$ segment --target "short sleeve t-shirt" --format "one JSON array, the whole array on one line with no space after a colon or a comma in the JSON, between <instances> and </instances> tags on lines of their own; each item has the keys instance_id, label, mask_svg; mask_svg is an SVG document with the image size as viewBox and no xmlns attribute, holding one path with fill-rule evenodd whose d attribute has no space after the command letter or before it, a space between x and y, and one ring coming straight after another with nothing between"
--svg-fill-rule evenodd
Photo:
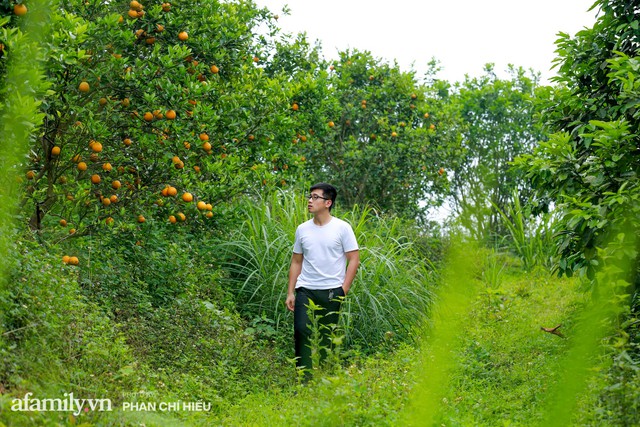
<instances>
[{"instance_id":1,"label":"short sleeve t-shirt","mask_svg":"<svg viewBox=\"0 0 640 427\"><path fill-rule=\"evenodd\" d=\"M296 231L293 252L303 255L302 269L296 283L296 288L301 287L319 290L336 288L342 286L346 272L347 259L345 253L359 249L354 232L350 224L333 216L328 223L322 226L316 225L312 219L299 225Z\"/></svg>"}]
</instances>

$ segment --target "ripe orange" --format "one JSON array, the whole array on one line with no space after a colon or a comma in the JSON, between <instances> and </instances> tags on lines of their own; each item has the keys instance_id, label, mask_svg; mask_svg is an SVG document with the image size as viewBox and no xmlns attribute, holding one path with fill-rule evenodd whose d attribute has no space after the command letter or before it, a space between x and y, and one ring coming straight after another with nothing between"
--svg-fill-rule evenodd
<instances>
[{"instance_id":1,"label":"ripe orange","mask_svg":"<svg viewBox=\"0 0 640 427\"><path fill-rule=\"evenodd\" d=\"M65 264L68 264L70 260L70 256L66 255L65 254L62 258L62 262Z\"/></svg>"},{"instance_id":2,"label":"ripe orange","mask_svg":"<svg viewBox=\"0 0 640 427\"><path fill-rule=\"evenodd\" d=\"M212 205L209 203L207 203L206 206L206 210L211 211L212 211Z\"/></svg>"},{"instance_id":3,"label":"ripe orange","mask_svg":"<svg viewBox=\"0 0 640 427\"><path fill-rule=\"evenodd\" d=\"M101 143L99 142L93 142L90 147L91 147L92 150L97 153L102 151L103 147Z\"/></svg>"},{"instance_id":4,"label":"ripe orange","mask_svg":"<svg viewBox=\"0 0 640 427\"><path fill-rule=\"evenodd\" d=\"M164 116L160 110L154 110L153 115L156 119L162 119Z\"/></svg>"},{"instance_id":5,"label":"ripe orange","mask_svg":"<svg viewBox=\"0 0 640 427\"><path fill-rule=\"evenodd\" d=\"M162 10L165 12L169 12L171 8L171 3L167 3L162 3Z\"/></svg>"},{"instance_id":6,"label":"ripe orange","mask_svg":"<svg viewBox=\"0 0 640 427\"><path fill-rule=\"evenodd\" d=\"M185 202L189 202L193 201L193 196L191 193L187 192L184 192L182 196L182 200Z\"/></svg>"},{"instance_id":7,"label":"ripe orange","mask_svg":"<svg viewBox=\"0 0 640 427\"><path fill-rule=\"evenodd\" d=\"M87 164L84 162L79 162L77 165L77 169L80 171L86 171L87 169Z\"/></svg>"},{"instance_id":8,"label":"ripe orange","mask_svg":"<svg viewBox=\"0 0 640 427\"><path fill-rule=\"evenodd\" d=\"M19 4L14 5L14 14L18 16L22 16L26 15L27 11L28 11L27 7L23 4L21 3L17 3Z\"/></svg>"},{"instance_id":9,"label":"ripe orange","mask_svg":"<svg viewBox=\"0 0 640 427\"><path fill-rule=\"evenodd\" d=\"M190 149L191 148L191 144L187 141L184 141L183 144L186 149Z\"/></svg>"},{"instance_id":10,"label":"ripe orange","mask_svg":"<svg viewBox=\"0 0 640 427\"><path fill-rule=\"evenodd\" d=\"M58 156L60 154L61 150L62 149L58 146L54 146L51 151L51 155L54 156Z\"/></svg>"},{"instance_id":11,"label":"ripe orange","mask_svg":"<svg viewBox=\"0 0 640 427\"><path fill-rule=\"evenodd\" d=\"M165 27L161 24L157 24L156 29L157 32L163 32L165 29Z\"/></svg>"},{"instance_id":12,"label":"ripe orange","mask_svg":"<svg viewBox=\"0 0 640 427\"><path fill-rule=\"evenodd\" d=\"M91 176L91 182L94 184L99 184L101 181L101 177L97 174L95 174Z\"/></svg>"},{"instance_id":13,"label":"ripe orange","mask_svg":"<svg viewBox=\"0 0 640 427\"><path fill-rule=\"evenodd\" d=\"M181 161L179 157L178 156L174 156L172 159L172 162L175 164L180 162Z\"/></svg>"},{"instance_id":14,"label":"ripe orange","mask_svg":"<svg viewBox=\"0 0 640 427\"><path fill-rule=\"evenodd\" d=\"M145 39L146 44L150 45L155 43L155 38L153 37L149 37Z\"/></svg>"},{"instance_id":15,"label":"ripe orange","mask_svg":"<svg viewBox=\"0 0 640 427\"><path fill-rule=\"evenodd\" d=\"M186 220L186 216L181 212L180 211L177 215L179 220L183 222Z\"/></svg>"},{"instance_id":16,"label":"ripe orange","mask_svg":"<svg viewBox=\"0 0 640 427\"><path fill-rule=\"evenodd\" d=\"M212 145L208 142L204 142L202 145L202 148L206 151L210 151L212 149Z\"/></svg>"},{"instance_id":17,"label":"ripe orange","mask_svg":"<svg viewBox=\"0 0 640 427\"><path fill-rule=\"evenodd\" d=\"M252 134L251 133L248 137L249 142L250 141L254 141L255 140L255 136Z\"/></svg>"},{"instance_id":18,"label":"ripe orange","mask_svg":"<svg viewBox=\"0 0 640 427\"><path fill-rule=\"evenodd\" d=\"M169 110L165 113L165 117L169 120L173 120L175 119L177 115L175 111L173 110Z\"/></svg>"},{"instance_id":19,"label":"ripe orange","mask_svg":"<svg viewBox=\"0 0 640 427\"><path fill-rule=\"evenodd\" d=\"M114 180L111 185L113 189L117 189L121 188L121 182L118 180Z\"/></svg>"},{"instance_id":20,"label":"ripe orange","mask_svg":"<svg viewBox=\"0 0 640 427\"><path fill-rule=\"evenodd\" d=\"M144 223L146 220L144 216L143 215L139 215L137 218L137 222L140 223Z\"/></svg>"},{"instance_id":21,"label":"ripe orange","mask_svg":"<svg viewBox=\"0 0 640 427\"><path fill-rule=\"evenodd\" d=\"M78 257L74 256L71 256L69 259L68 264L73 265L79 265L79 261Z\"/></svg>"},{"instance_id":22,"label":"ripe orange","mask_svg":"<svg viewBox=\"0 0 640 427\"><path fill-rule=\"evenodd\" d=\"M107 217L105 220L105 224L108 225L112 225L114 223L114 219L111 217Z\"/></svg>"},{"instance_id":23,"label":"ripe orange","mask_svg":"<svg viewBox=\"0 0 640 427\"><path fill-rule=\"evenodd\" d=\"M101 200L102 204L106 207L110 205L111 204L111 200L109 198L103 197Z\"/></svg>"},{"instance_id":24,"label":"ripe orange","mask_svg":"<svg viewBox=\"0 0 640 427\"><path fill-rule=\"evenodd\" d=\"M398 135L394 130L391 134L391 137L397 137Z\"/></svg>"},{"instance_id":25,"label":"ripe orange","mask_svg":"<svg viewBox=\"0 0 640 427\"><path fill-rule=\"evenodd\" d=\"M35 177L35 172L33 170L29 170L26 174L26 178L30 180L34 179Z\"/></svg>"},{"instance_id":26,"label":"ripe orange","mask_svg":"<svg viewBox=\"0 0 640 427\"><path fill-rule=\"evenodd\" d=\"M435 130L435 125L433 124L432 123L429 127L430 130Z\"/></svg>"},{"instance_id":27,"label":"ripe orange","mask_svg":"<svg viewBox=\"0 0 640 427\"><path fill-rule=\"evenodd\" d=\"M76 233L76 229L75 228L71 228L69 231L69 234L74 234Z\"/></svg>"},{"instance_id":28,"label":"ripe orange","mask_svg":"<svg viewBox=\"0 0 640 427\"><path fill-rule=\"evenodd\" d=\"M184 162L182 161L180 161L176 163L175 162L174 167L177 169L183 169L184 167Z\"/></svg>"},{"instance_id":29,"label":"ripe orange","mask_svg":"<svg viewBox=\"0 0 640 427\"><path fill-rule=\"evenodd\" d=\"M441 175L443 175L445 171L446 170L442 167L438 170L438 174Z\"/></svg>"},{"instance_id":30,"label":"ripe orange","mask_svg":"<svg viewBox=\"0 0 640 427\"><path fill-rule=\"evenodd\" d=\"M85 81L82 81L79 85L78 89L82 92L85 93L89 92L90 88L89 84Z\"/></svg>"},{"instance_id":31,"label":"ripe orange","mask_svg":"<svg viewBox=\"0 0 640 427\"><path fill-rule=\"evenodd\" d=\"M256 63L260 61L260 58L258 56L254 56L253 58L253 62L255 62Z\"/></svg>"},{"instance_id":32,"label":"ripe orange","mask_svg":"<svg viewBox=\"0 0 640 427\"><path fill-rule=\"evenodd\" d=\"M145 112L144 116L143 117L145 121L149 122L153 120L154 116L151 112Z\"/></svg>"},{"instance_id":33,"label":"ripe orange","mask_svg":"<svg viewBox=\"0 0 640 427\"><path fill-rule=\"evenodd\" d=\"M292 108L294 111L298 111L299 107L297 103L293 103Z\"/></svg>"},{"instance_id":34,"label":"ripe orange","mask_svg":"<svg viewBox=\"0 0 640 427\"><path fill-rule=\"evenodd\" d=\"M417 97L418 96L414 93L411 94L411 99L416 99Z\"/></svg>"},{"instance_id":35,"label":"ripe orange","mask_svg":"<svg viewBox=\"0 0 640 427\"><path fill-rule=\"evenodd\" d=\"M429 113L425 113L424 116L425 119L429 118Z\"/></svg>"},{"instance_id":36,"label":"ripe orange","mask_svg":"<svg viewBox=\"0 0 640 427\"><path fill-rule=\"evenodd\" d=\"M205 214L207 218L209 218L213 217L213 212L210 211Z\"/></svg>"},{"instance_id":37,"label":"ripe orange","mask_svg":"<svg viewBox=\"0 0 640 427\"><path fill-rule=\"evenodd\" d=\"M130 2L130 8L134 10L138 11L143 9L143 7L138 1L134 0Z\"/></svg>"},{"instance_id":38,"label":"ripe orange","mask_svg":"<svg viewBox=\"0 0 640 427\"><path fill-rule=\"evenodd\" d=\"M102 97L99 101L99 105L102 106L106 105L108 102L108 100L106 98Z\"/></svg>"},{"instance_id":39,"label":"ripe orange","mask_svg":"<svg viewBox=\"0 0 640 427\"><path fill-rule=\"evenodd\" d=\"M117 195L114 194L110 196L109 199L112 203L117 203L118 201L119 200Z\"/></svg>"},{"instance_id":40,"label":"ripe orange","mask_svg":"<svg viewBox=\"0 0 640 427\"><path fill-rule=\"evenodd\" d=\"M201 133L199 136L200 140L204 141L208 141L209 140L209 136L205 133Z\"/></svg>"},{"instance_id":41,"label":"ripe orange","mask_svg":"<svg viewBox=\"0 0 640 427\"><path fill-rule=\"evenodd\" d=\"M67 221L65 219L61 219L59 222L60 226L65 227L67 226Z\"/></svg>"},{"instance_id":42,"label":"ripe orange","mask_svg":"<svg viewBox=\"0 0 640 427\"><path fill-rule=\"evenodd\" d=\"M131 139L127 138L126 137L123 141L123 142L126 146L130 146L132 142Z\"/></svg>"},{"instance_id":43,"label":"ripe orange","mask_svg":"<svg viewBox=\"0 0 640 427\"><path fill-rule=\"evenodd\" d=\"M173 197L177 195L177 189L175 187L170 186L167 190L167 195Z\"/></svg>"},{"instance_id":44,"label":"ripe orange","mask_svg":"<svg viewBox=\"0 0 640 427\"><path fill-rule=\"evenodd\" d=\"M335 124L333 121L329 121L328 124L329 127L332 128L336 125Z\"/></svg>"},{"instance_id":45,"label":"ripe orange","mask_svg":"<svg viewBox=\"0 0 640 427\"><path fill-rule=\"evenodd\" d=\"M111 164L107 162L102 165L102 169L106 172L110 172L112 170L112 166Z\"/></svg>"},{"instance_id":46,"label":"ripe orange","mask_svg":"<svg viewBox=\"0 0 640 427\"><path fill-rule=\"evenodd\" d=\"M188 38L188 33L185 31L183 31L178 34L179 41L186 41Z\"/></svg>"},{"instance_id":47,"label":"ripe orange","mask_svg":"<svg viewBox=\"0 0 640 427\"><path fill-rule=\"evenodd\" d=\"M195 172L199 173L201 169L200 168L198 165L196 165L193 167Z\"/></svg>"},{"instance_id":48,"label":"ripe orange","mask_svg":"<svg viewBox=\"0 0 640 427\"><path fill-rule=\"evenodd\" d=\"M169 222L173 224L175 224L177 221L176 217L174 215L170 215L169 218Z\"/></svg>"},{"instance_id":49,"label":"ripe orange","mask_svg":"<svg viewBox=\"0 0 640 427\"><path fill-rule=\"evenodd\" d=\"M210 68L210 71L214 74L215 74L219 73L219 69L216 65L212 65Z\"/></svg>"},{"instance_id":50,"label":"ripe orange","mask_svg":"<svg viewBox=\"0 0 640 427\"><path fill-rule=\"evenodd\" d=\"M121 101L121 105L125 107L129 107L130 103L130 102L129 98L125 98Z\"/></svg>"},{"instance_id":51,"label":"ripe orange","mask_svg":"<svg viewBox=\"0 0 640 427\"><path fill-rule=\"evenodd\" d=\"M205 210L206 208L206 203L203 201L198 201L197 204L197 209L200 210Z\"/></svg>"}]
</instances>

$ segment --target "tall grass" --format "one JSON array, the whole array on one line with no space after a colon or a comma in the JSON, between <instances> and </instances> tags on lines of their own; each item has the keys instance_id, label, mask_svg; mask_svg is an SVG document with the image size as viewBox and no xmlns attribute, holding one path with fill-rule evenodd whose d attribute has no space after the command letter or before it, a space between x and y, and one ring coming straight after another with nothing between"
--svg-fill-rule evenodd
<instances>
[{"instance_id":1,"label":"tall grass","mask_svg":"<svg viewBox=\"0 0 640 427\"><path fill-rule=\"evenodd\" d=\"M429 261L421 258L415 250L405 225L400 220L381 217L368 207L356 207L351 211L333 213L351 224L359 244L361 264L352 289L342 309L342 321L346 331L347 342L360 344L364 350L371 350L379 344L391 340L413 340L416 326L421 324L427 315L432 296L432 286L435 280ZM224 260L223 269L227 272L224 286L236 293L238 310L249 316L265 316L273 320L277 328L291 327L291 316L284 306L287 289L288 274L296 227L308 218L305 201L287 192L280 192L246 202L242 208L245 220L239 229L230 233L227 239L219 245Z\"/></svg>"},{"instance_id":2,"label":"tall grass","mask_svg":"<svg viewBox=\"0 0 640 427\"><path fill-rule=\"evenodd\" d=\"M540 217L535 217L529 214L525 208L521 204L518 191L514 189L511 202L504 211L494 204L494 207L499 214L503 224L509 232L509 245L515 252L523 263L524 270L530 270L537 265L550 266L550 262L554 246L552 229L554 224L554 219L552 214L546 214Z\"/></svg>"}]
</instances>

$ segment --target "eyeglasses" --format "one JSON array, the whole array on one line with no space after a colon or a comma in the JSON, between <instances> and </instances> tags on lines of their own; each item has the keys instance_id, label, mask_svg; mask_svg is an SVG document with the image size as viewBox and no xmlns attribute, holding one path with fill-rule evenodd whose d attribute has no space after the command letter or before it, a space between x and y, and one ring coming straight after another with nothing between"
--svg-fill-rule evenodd
<instances>
[{"instance_id":1,"label":"eyeglasses","mask_svg":"<svg viewBox=\"0 0 640 427\"><path fill-rule=\"evenodd\" d=\"M307 200L309 199L313 199L313 201L317 201L318 199L329 200L329 198L326 198L321 196L317 194L310 194L306 196Z\"/></svg>"}]
</instances>

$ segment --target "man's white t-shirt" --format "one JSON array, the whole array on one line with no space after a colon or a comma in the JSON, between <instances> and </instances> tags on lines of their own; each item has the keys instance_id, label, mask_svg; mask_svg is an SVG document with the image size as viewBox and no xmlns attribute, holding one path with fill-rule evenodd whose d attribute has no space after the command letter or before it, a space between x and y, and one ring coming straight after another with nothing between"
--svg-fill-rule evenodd
<instances>
[{"instance_id":1,"label":"man's white t-shirt","mask_svg":"<svg viewBox=\"0 0 640 427\"><path fill-rule=\"evenodd\" d=\"M312 219L299 225L296 230L293 252L303 255L302 269L296 283L296 288L301 287L319 290L331 289L342 286L345 277L347 261L346 252L354 251L359 249L355 235L350 224L336 217L331 217L330 221L322 226L316 225Z\"/></svg>"}]
</instances>

